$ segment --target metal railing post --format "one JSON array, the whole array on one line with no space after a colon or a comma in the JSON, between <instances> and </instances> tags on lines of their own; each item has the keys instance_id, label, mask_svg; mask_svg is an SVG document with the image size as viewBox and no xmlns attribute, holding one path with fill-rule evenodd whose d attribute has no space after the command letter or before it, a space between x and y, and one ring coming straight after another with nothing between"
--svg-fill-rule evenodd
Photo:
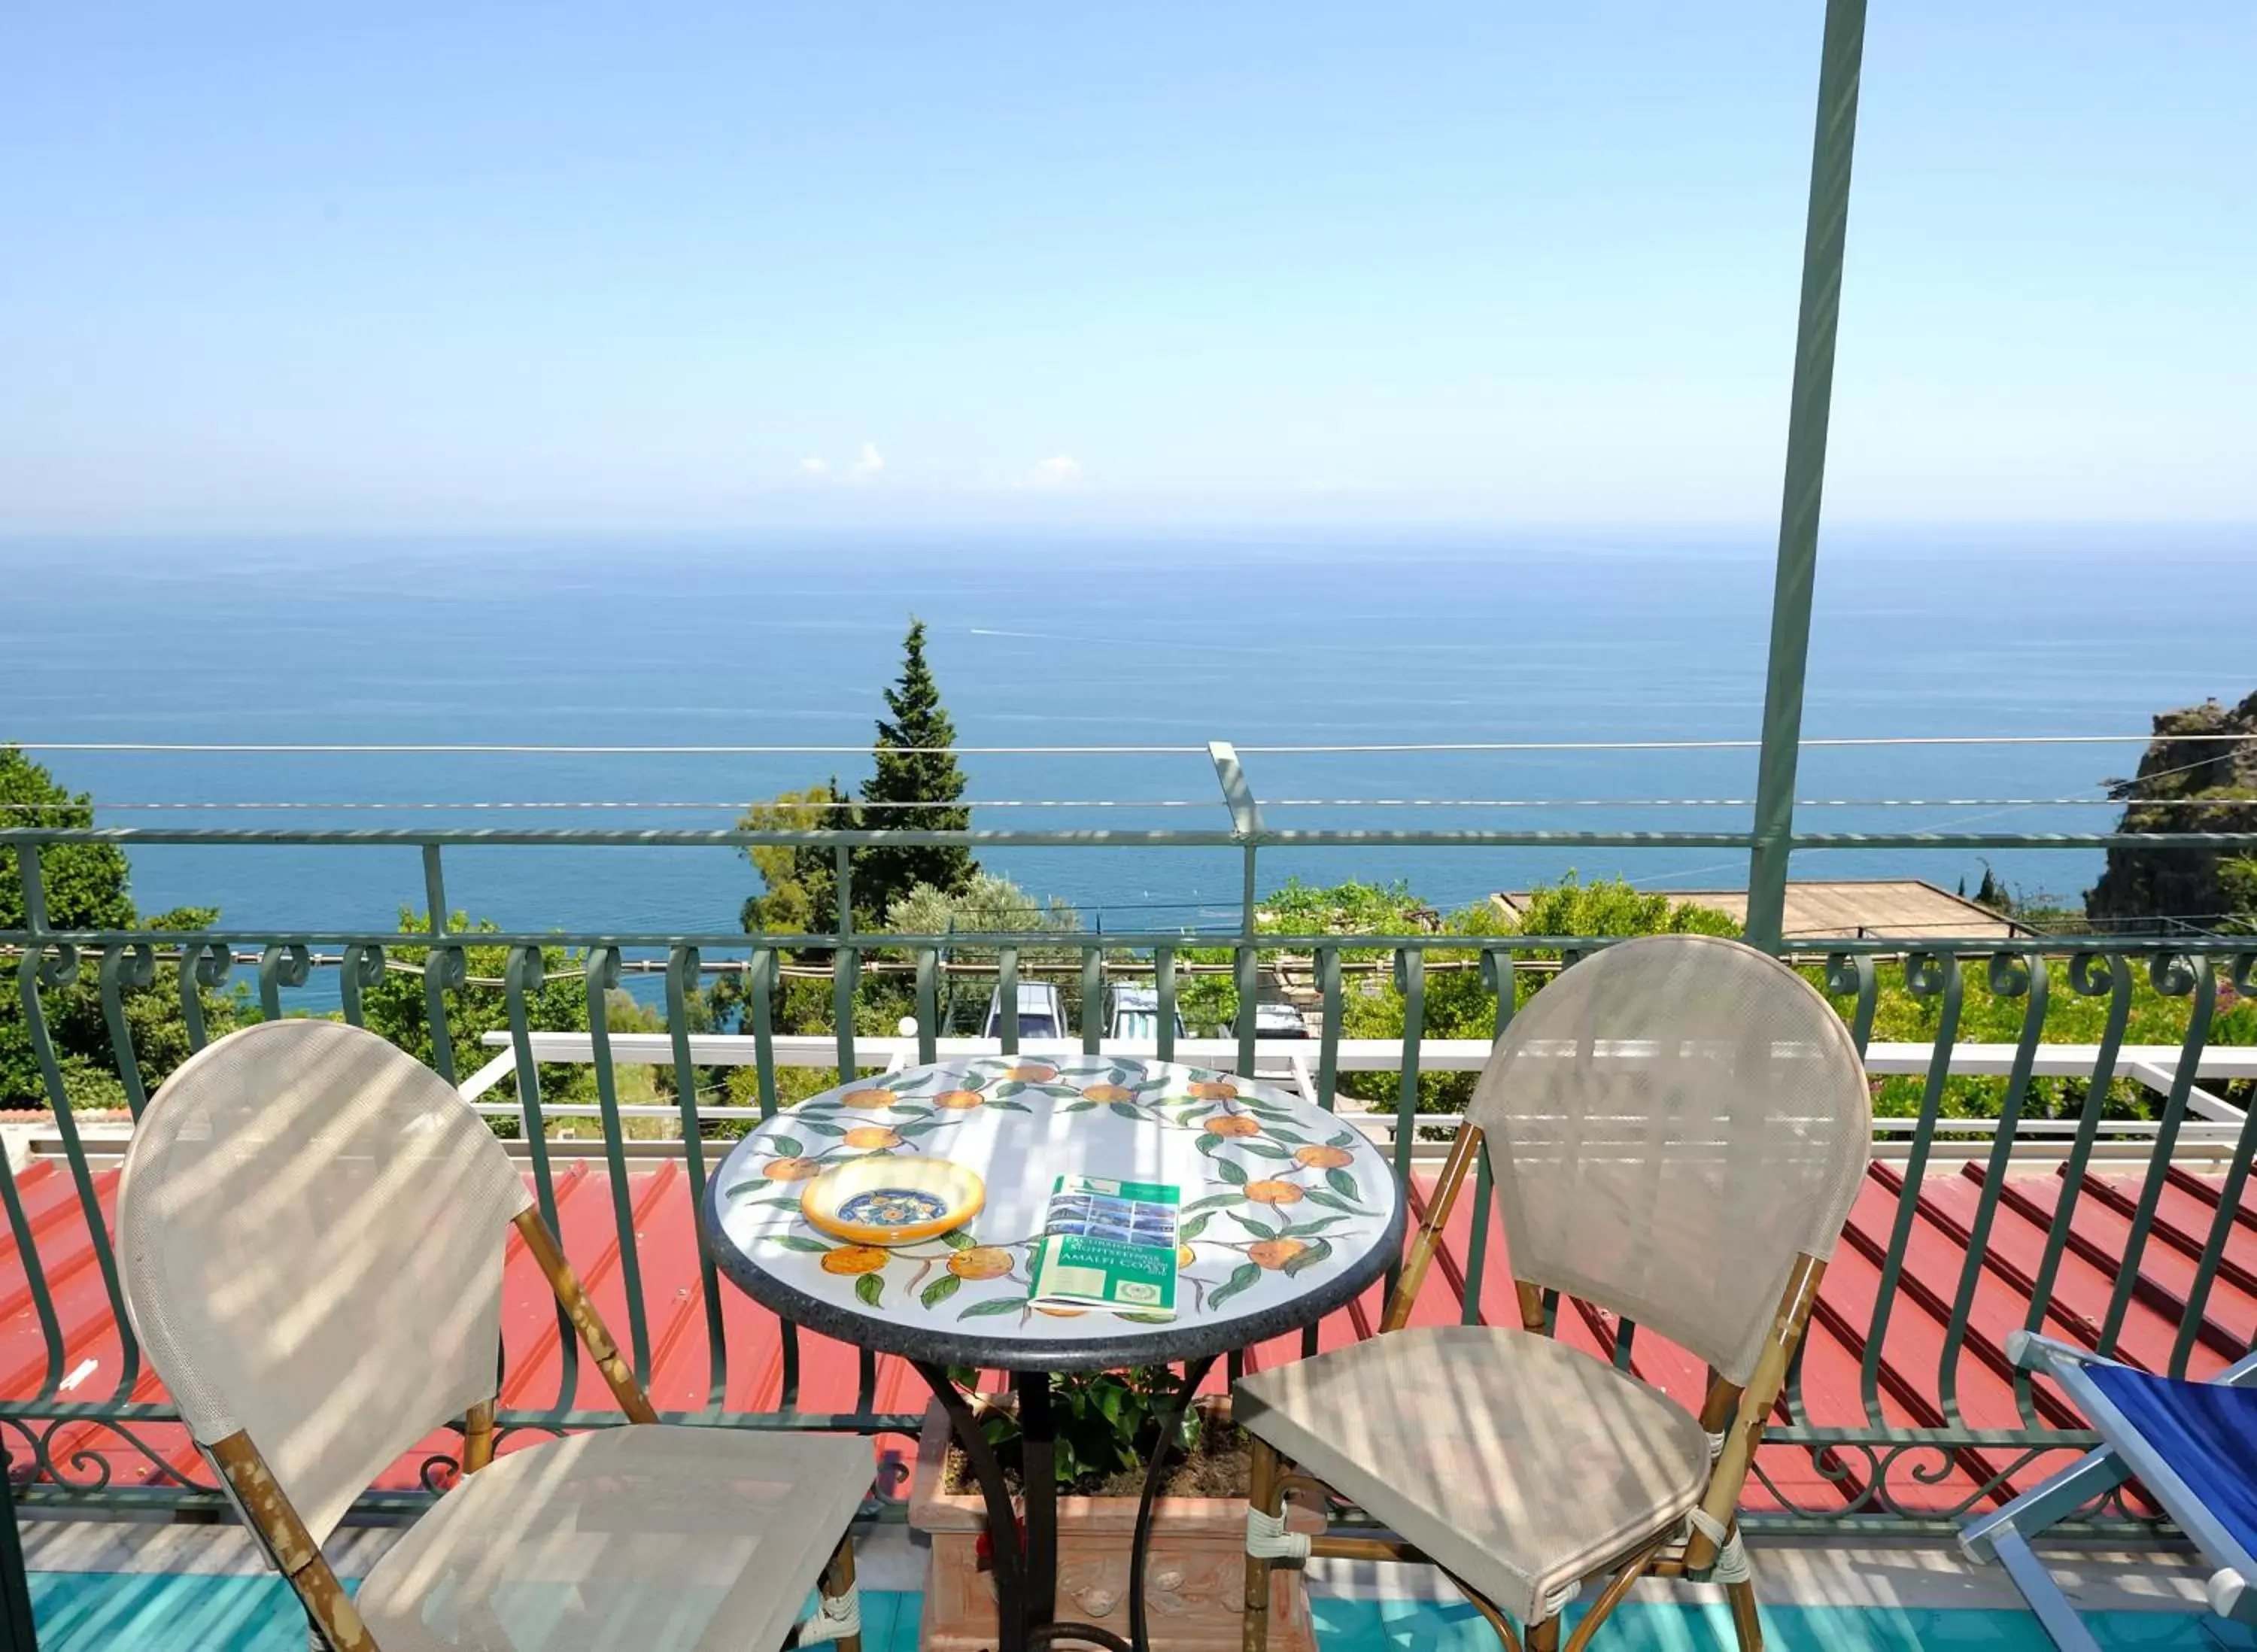
<instances>
[{"instance_id":1,"label":"metal railing post","mask_svg":"<svg viewBox=\"0 0 2257 1652\"><path fill-rule=\"evenodd\" d=\"M9 1473L12 1460L4 1445L0 1444L0 1652L36 1652L37 1643L25 1567ZM46 1298L43 1277L27 1240L31 1238L16 1196L12 1172L0 1163L0 1177L4 1177L9 1214L19 1255L24 1258L28 1281L39 1299L48 1352L48 1388L54 1387L62 1345ZM16 851L26 928L35 936L47 927L36 844L18 844ZM38 951L26 955L27 971L36 973Z\"/></svg>"},{"instance_id":2,"label":"metal railing post","mask_svg":"<svg viewBox=\"0 0 2257 1652\"><path fill-rule=\"evenodd\" d=\"M1815 137L1753 830L1745 935L1750 943L1775 952L1780 948L1827 442L1864 25L1865 0L1827 0Z\"/></svg>"},{"instance_id":3,"label":"metal railing post","mask_svg":"<svg viewBox=\"0 0 2257 1652\"><path fill-rule=\"evenodd\" d=\"M1233 822L1233 835L1243 846L1240 931L1235 956L1234 978L1238 991L1236 1070L1244 1077L1253 1076L1257 1028L1258 957L1254 940L1256 929L1257 847L1263 827L1260 811L1231 743L1210 742L1207 749Z\"/></svg>"},{"instance_id":4,"label":"metal railing post","mask_svg":"<svg viewBox=\"0 0 2257 1652\"><path fill-rule=\"evenodd\" d=\"M11 1458L4 1446L0 1446L0 1652L37 1652L38 1640L30 1594L27 1574L11 1488L7 1476Z\"/></svg>"}]
</instances>

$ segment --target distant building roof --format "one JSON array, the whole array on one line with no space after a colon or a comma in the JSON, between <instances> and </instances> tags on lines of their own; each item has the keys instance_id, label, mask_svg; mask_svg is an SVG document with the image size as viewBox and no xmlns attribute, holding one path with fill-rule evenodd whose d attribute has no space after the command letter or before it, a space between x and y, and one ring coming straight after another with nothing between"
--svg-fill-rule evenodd
<instances>
[{"instance_id":1,"label":"distant building roof","mask_svg":"<svg viewBox=\"0 0 2257 1652\"><path fill-rule=\"evenodd\" d=\"M1850 879L1817 881L1791 880L1786 887L1783 929L1785 937L2011 938L2033 934L2029 928L1962 896L1921 879ZM1749 899L1745 889L1686 890L1661 890L1673 901L1692 903L1716 910L1744 924ZM1494 893L1491 900L1506 916L1518 920L1526 910L1533 892L1518 891Z\"/></svg>"}]
</instances>

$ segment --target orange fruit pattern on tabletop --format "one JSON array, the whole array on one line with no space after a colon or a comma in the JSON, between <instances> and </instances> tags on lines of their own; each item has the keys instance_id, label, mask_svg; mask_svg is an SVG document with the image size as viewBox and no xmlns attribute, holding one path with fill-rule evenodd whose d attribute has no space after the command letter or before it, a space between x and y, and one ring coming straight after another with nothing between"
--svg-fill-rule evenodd
<instances>
[{"instance_id":1,"label":"orange fruit pattern on tabletop","mask_svg":"<svg viewBox=\"0 0 2257 1652\"><path fill-rule=\"evenodd\" d=\"M948 1260L948 1271L960 1279L985 1280L1001 1277L1009 1273L1013 1265L1012 1254L1003 1248L992 1246L976 1246L954 1253Z\"/></svg>"},{"instance_id":2,"label":"orange fruit pattern on tabletop","mask_svg":"<svg viewBox=\"0 0 2257 1652\"><path fill-rule=\"evenodd\" d=\"M820 1266L826 1273L843 1275L855 1275L871 1273L883 1267L889 1260L889 1252L879 1247L866 1246L849 1246L831 1250L822 1256Z\"/></svg>"},{"instance_id":3,"label":"orange fruit pattern on tabletop","mask_svg":"<svg viewBox=\"0 0 2257 1652\"><path fill-rule=\"evenodd\" d=\"M1275 1270L1280 1269L1306 1249L1305 1242L1291 1237L1257 1241L1248 1248L1248 1258L1265 1269Z\"/></svg>"},{"instance_id":4,"label":"orange fruit pattern on tabletop","mask_svg":"<svg viewBox=\"0 0 2257 1652\"><path fill-rule=\"evenodd\" d=\"M1291 1204L1301 1201L1305 1196L1304 1190L1296 1183L1284 1180L1265 1179L1248 1183L1242 1190L1245 1197L1256 1202L1274 1206Z\"/></svg>"}]
</instances>

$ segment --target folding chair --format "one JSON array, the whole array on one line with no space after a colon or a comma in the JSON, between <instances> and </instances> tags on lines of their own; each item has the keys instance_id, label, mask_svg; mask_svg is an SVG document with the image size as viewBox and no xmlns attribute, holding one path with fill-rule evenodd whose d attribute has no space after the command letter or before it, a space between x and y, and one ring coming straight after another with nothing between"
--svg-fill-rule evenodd
<instances>
[{"instance_id":1,"label":"folding chair","mask_svg":"<svg viewBox=\"0 0 2257 1652\"><path fill-rule=\"evenodd\" d=\"M2030 1548L2030 1540L2135 1476L2212 1566L2204 1593L2218 1616L2257 1626L2257 1353L2246 1357L2206 1383L2154 1376L2051 1338L2020 1331L2009 1338L2008 1355L2020 1368L2048 1374L2061 1387L2105 1442L2077 1462L1963 1528L1959 1543L1970 1559L1999 1561L2055 1645L2068 1652L2099 1652L2056 1580Z\"/></svg>"},{"instance_id":2,"label":"folding chair","mask_svg":"<svg viewBox=\"0 0 2257 1652\"><path fill-rule=\"evenodd\" d=\"M129 1147L117 1196L118 1237L128 1311L142 1345L237 1508L304 1605L316 1643L340 1652L681 1652L780 1647L820 1578L821 1604L798 1636L860 1649L849 1526L872 1477L869 1446L859 1438L662 1425L499 1140L453 1088L381 1038L341 1023L296 1020L251 1027L215 1043L180 1068L149 1103ZM505 1245L513 1225L628 1421L494 1456ZM320 1548L360 1493L429 1436L459 1419L463 1474L347 1594Z\"/></svg>"},{"instance_id":3,"label":"folding chair","mask_svg":"<svg viewBox=\"0 0 2257 1652\"><path fill-rule=\"evenodd\" d=\"M1515 1652L1517 1619L1533 1652L1559 1646L1563 1611L1590 1580L1608 1579L1568 1645L1583 1648L1641 1575L1710 1577L1726 1585L1741 1646L1761 1647L1750 1565L1736 1527L1737 1500L1870 1155L1870 1094L1860 1059L1841 1020L1815 989L1775 958L1723 939L1676 935L1613 945L1567 970L1514 1019L1482 1073L1376 1338L1242 1380L1234 1415L1255 1437L1248 1543L1246 1648L1265 1645L1270 1566L1313 1555L1422 1561L1442 1568ZM1503 1212L1521 1326L1404 1328L1461 1184L1486 1142ZM1711 1377L1699 1415L1629 1373L1549 1338L1553 1292L1610 1309L1709 1362ZM1378 1538L1288 1532L1282 1511L1289 1489L1351 1500L1394 1535Z\"/></svg>"}]
</instances>

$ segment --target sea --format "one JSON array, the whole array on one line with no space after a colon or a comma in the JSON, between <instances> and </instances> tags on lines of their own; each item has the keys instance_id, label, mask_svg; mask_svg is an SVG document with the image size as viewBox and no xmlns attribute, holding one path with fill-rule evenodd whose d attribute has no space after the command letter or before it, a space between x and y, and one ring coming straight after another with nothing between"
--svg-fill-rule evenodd
<instances>
[{"instance_id":1,"label":"sea","mask_svg":"<svg viewBox=\"0 0 2257 1652\"><path fill-rule=\"evenodd\" d=\"M980 826L1112 831L1228 825L1206 743L1232 742L1271 826L1730 831L1745 824L1757 759L1745 745L1637 747L1636 742L1751 742L1759 734L1774 552L1771 529L1421 528L837 531L689 535L310 536L0 541L0 738L25 743L108 824L178 827L722 828L750 801L833 777L855 786L912 615L923 620ZM1811 739L2143 735L2159 710L2257 690L2257 529L2219 527L1925 527L1829 530L1817 576L1803 729ZM1836 830L2091 831L2114 817L2090 802L2140 759L2135 738L2115 744L1813 745L1801 759L1801 822ZM450 848L449 903L512 929L732 931L756 875L726 848ZM230 928L388 929L423 893L412 848L136 846L132 892L143 911L212 905ZM1402 881L1443 909L1573 872L1674 892L1744 885L1744 852L1695 847L1348 848L1264 850L1259 879ZM1235 913L1242 868L1231 851L1128 848L1103 843L986 852L987 865L1116 931L1216 928ZM1961 850L1839 850L1799 855L1794 875L1980 880L1985 860ZM2007 885L2073 899L2098 871L2097 852L2059 849L1989 856ZM461 754L408 748L465 745L659 749ZM393 747L342 751L174 751L191 745Z\"/></svg>"}]
</instances>

